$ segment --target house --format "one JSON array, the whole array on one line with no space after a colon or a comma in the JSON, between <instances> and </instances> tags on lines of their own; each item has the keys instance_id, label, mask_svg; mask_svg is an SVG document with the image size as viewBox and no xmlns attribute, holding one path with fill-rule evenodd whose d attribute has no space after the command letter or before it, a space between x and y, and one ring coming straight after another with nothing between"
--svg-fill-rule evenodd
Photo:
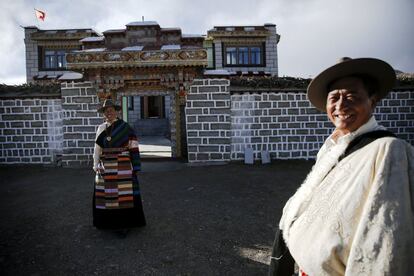
<instances>
[{"instance_id":1,"label":"house","mask_svg":"<svg viewBox=\"0 0 414 276\"><path fill-rule=\"evenodd\" d=\"M230 77L238 75L273 76L278 74L277 57L277 44L280 37L276 32L276 27L273 23L260 26L217 26L207 32L207 35L191 34L183 34L180 28L164 28L154 21L139 21L126 24L125 28L105 30L102 34L90 29L42 30L35 27L25 27L25 34L27 83L34 83L62 82L66 81L91 82L95 88L97 96L101 99L110 97L123 104L122 117L142 136L163 136L171 140L173 151L172 156L187 156L185 111L186 95L194 79L222 76Z\"/></svg>"},{"instance_id":2,"label":"house","mask_svg":"<svg viewBox=\"0 0 414 276\"><path fill-rule=\"evenodd\" d=\"M257 160L265 156L275 159L315 158L319 149L332 129L332 125L324 115L311 106L306 96L307 79L278 78L277 47L280 38L273 23L260 26L217 26L207 31L206 35L183 34L180 28L162 28L156 21L130 22L122 29L109 30L99 33L91 29L41 30L35 27L26 27L27 81L33 83L61 82L59 87L49 86L54 90L45 94L30 90L2 94L0 101L0 139L5 144L0 151L0 163L41 163L60 162L64 166L91 166L96 128L102 121L102 116L96 112L102 98L112 97L122 104L122 117L137 130L141 141L146 134L167 137L171 147L171 157L184 157L189 163L206 162L226 162L245 159L247 155ZM402 138L413 143L411 98L413 98L412 82L408 82L408 88L396 88L376 109L376 120ZM406 78L400 78L400 85L406 82Z\"/></svg>"},{"instance_id":3,"label":"house","mask_svg":"<svg viewBox=\"0 0 414 276\"><path fill-rule=\"evenodd\" d=\"M228 75L278 75L277 45L281 37L276 31L276 24L266 24L259 26L216 26L207 31L207 35L182 34L181 28L161 28L156 21L141 21L128 23L125 29L115 29L107 30L100 34L92 29L72 29L42 30L32 26L25 27L26 64L27 78L28 83L38 82L45 83L59 78L70 69L85 69L79 65L80 61L71 59L69 63L78 63L78 65L68 66L65 55L76 52L107 52L123 51L121 52L164 51L203 48L207 51L207 64L203 65L205 75L223 74ZM157 66L154 58L146 58L146 67ZM99 68L99 62L108 60L97 60L89 61L85 62L92 62L95 68ZM139 60L130 60L129 65ZM143 63L145 58L138 61Z\"/></svg>"}]
</instances>

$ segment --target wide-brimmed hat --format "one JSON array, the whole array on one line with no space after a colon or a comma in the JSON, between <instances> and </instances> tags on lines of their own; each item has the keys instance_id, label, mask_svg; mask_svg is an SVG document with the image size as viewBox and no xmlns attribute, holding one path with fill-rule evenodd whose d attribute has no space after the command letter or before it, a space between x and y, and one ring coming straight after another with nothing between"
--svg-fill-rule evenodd
<instances>
[{"instance_id":1,"label":"wide-brimmed hat","mask_svg":"<svg viewBox=\"0 0 414 276\"><path fill-rule=\"evenodd\" d=\"M106 99L103 103L102 108L101 106L98 110L99 113L103 113L106 108L111 107L112 107L117 111L121 110L121 106L117 105L110 99Z\"/></svg>"},{"instance_id":2,"label":"wide-brimmed hat","mask_svg":"<svg viewBox=\"0 0 414 276\"><path fill-rule=\"evenodd\" d=\"M396 78L394 69L386 62L375 58L360 58L354 59L346 57L340 59L338 63L328 68L315 77L310 83L307 89L308 100L318 109L325 112L326 102L329 86L334 81L340 78L353 75L368 75L377 81L378 87L376 94L378 100L386 97L389 91L394 85Z\"/></svg>"}]
</instances>

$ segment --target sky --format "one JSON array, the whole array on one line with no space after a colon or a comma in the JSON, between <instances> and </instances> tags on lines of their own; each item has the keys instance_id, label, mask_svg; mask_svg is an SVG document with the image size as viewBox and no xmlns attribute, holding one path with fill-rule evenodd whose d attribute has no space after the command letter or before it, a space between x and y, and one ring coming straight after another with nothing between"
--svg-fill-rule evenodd
<instances>
[{"instance_id":1,"label":"sky","mask_svg":"<svg viewBox=\"0 0 414 276\"><path fill-rule=\"evenodd\" d=\"M0 20L0 83L11 84L20 84L25 82L25 61L24 30L21 26L37 26L41 29L92 28L99 32L111 29L123 28L130 22L142 20L142 16L148 21L157 21L162 28L173 27L180 27L183 34L206 34L208 30L215 26L262 25L266 23L274 23L277 27L277 32L281 37L278 47L278 56L279 76L287 76L308 78L316 76L320 71L333 64L341 57L373 57L385 60L398 70L410 73L414 71L414 0L225 0L118 0L0 0L0 9L2 13ZM44 22L38 20L35 16L34 8L47 12Z\"/></svg>"}]
</instances>

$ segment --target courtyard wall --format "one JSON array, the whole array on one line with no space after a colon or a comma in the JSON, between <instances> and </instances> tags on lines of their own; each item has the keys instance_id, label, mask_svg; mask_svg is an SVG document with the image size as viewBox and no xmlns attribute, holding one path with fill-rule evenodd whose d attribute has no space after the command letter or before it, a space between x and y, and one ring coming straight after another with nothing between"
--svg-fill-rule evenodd
<instances>
[{"instance_id":1,"label":"courtyard wall","mask_svg":"<svg viewBox=\"0 0 414 276\"><path fill-rule=\"evenodd\" d=\"M260 160L263 152L269 152L271 159L313 159L326 138L332 132L332 125L324 114L311 107L304 90L284 90L242 87L232 87L227 79L201 79L194 80L188 91L185 110L188 157L189 163L206 162L225 162L244 159L246 148L252 148L254 160ZM75 83L61 83L60 93L44 94L31 93L23 95L0 95L0 164L53 164L67 166L90 166L92 162L93 147L97 126L104 121L96 111L99 106L96 90L91 82ZM393 90L376 108L375 116L378 122L392 131L399 137L414 145L414 88Z\"/></svg>"},{"instance_id":2,"label":"courtyard wall","mask_svg":"<svg viewBox=\"0 0 414 276\"><path fill-rule=\"evenodd\" d=\"M187 121L188 159L191 163L203 162L224 162L232 160L244 160L246 148L252 148L254 160L260 160L263 152L269 152L271 159L314 159L319 149L333 129L325 114L312 107L307 99L305 90L301 89L294 90L290 89L283 90L241 87L231 87L228 80L218 79L194 80L187 97L186 115ZM391 130L399 137L414 145L414 89L405 89L391 92L387 98L380 102L375 111L375 116L379 123Z\"/></svg>"},{"instance_id":3,"label":"courtyard wall","mask_svg":"<svg viewBox=\"0 0 414 276\"><path fill-rule=\"evenodd\" d=\"M38 95L33 98L25 96L16 98L12 97L0 97L0 164L12 164L27 163L36 164L55 163L59 162L62 153L63 133L62 124L63 126L61 98L57 95L51 96L40 96Z\"/></svg>"}]
</instances>

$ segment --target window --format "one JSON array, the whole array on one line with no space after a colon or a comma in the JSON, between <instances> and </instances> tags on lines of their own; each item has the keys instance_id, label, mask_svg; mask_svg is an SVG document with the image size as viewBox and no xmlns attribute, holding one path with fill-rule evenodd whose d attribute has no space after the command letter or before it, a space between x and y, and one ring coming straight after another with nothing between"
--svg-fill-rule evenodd
<instances>
[{"instance_id":1,"label":"window","mask_svg":"<svg viewBox=\"0 0 414 276\"><path fill-rule=\"evenodd\" d=\"M215 67L215 44L208 41L206 42L204 42L204 47L207 51L208 66L206 67L209 69L214 69Z\"/></svg>"},{"instance_id":2,"label":"window","mask_svg":"<svg viewBox=\"0 0 414 276\"><path fill-rule=\"evenodd\" d=\"M258 65L262 63L261 60L261 48L259 47L251 47L250 50L250 64L256 64Z\"/></svg>"},{"instance_id":3,"label":"window","mask_svg":"<svg viewBox=\"0 0 414 276\"><path fill-rule=\"evenodd\" d=\"M237 47L233 46L225 47L225 65L228 66L265 66L263 46L258 46L241 46Z\"/></svg>"},{"instance_id":4,"label":"window","mask_svg":"<svg viewBox=\"0 0 414 276\"><path fill-rule=\"evenodd\" d=\"M43 57L41 65L42 69L60 69L58 70L66 69L66 62L65 55L66 51L62 50L46 49L43 52Z\"/></svg>"},{"instance_id":5,"label":"window","mask_svg":"<svg viewBox=\"0 0 414 276\"><path fill-rule=\"evenodd\" d=\"M238 64L249 64L249 48L247 47L241 47L239 48L238 49L238 55L239 59L238 60Z\"/></svg>"},{"instance_id":6,"label":"window","mask_svg":"<svg viewBox=\"0 0 414 276\"><path fill-rule=\"evenodd\" d=\"M231 65L236 65L237 63L237 58L236 60L237 54L237 48L233 47L228 47L230 48L226 48L226 58L227 56L226 64Z\"/></svg>"}]
</instances>

